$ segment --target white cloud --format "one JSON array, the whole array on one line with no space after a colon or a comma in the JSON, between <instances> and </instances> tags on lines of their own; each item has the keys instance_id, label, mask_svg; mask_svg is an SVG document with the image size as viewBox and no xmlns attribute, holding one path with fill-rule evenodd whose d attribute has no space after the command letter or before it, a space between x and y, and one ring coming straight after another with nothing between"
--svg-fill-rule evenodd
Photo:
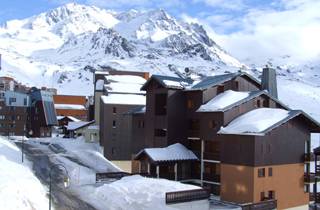
<instances>
[{"instance_id":1,"label":"white cloud","mask_svg":"<svg viewBox=\"0 0 320 210\"><path fill-rule=\"evenodd\" d=\"M149 8L152 7L162 7L166 8L175 7L183 7L185 3L183 0L172 0L168 1L150 0L86 0L87 5L88 4L93 5L100 7L111 8L121 9L124 7L128 8L129 7Z\"/></svg>"},{"instance_id":2,"label":"white cloud","mask_svg":"<svg viewBox=\"0 0 320 210\"><path fill-rule=\"evenodd\" d=\"M221 33L221 30L217 30L220 34L214 34L216 41L235 56L244 61L248 58L259 63L265 62L270 58L278 57L286 55L290 55L295 61L300 62L320 58L320 43L319 39L320 35L320 0L282 0L283 10L269 9L249 9L243 17L236 17L232 19L216 16L201 18L205 25L211 25L215 30L215 27L226 29L238 26L240 30L230 33ZM224 27L225 21L230 22Z\"/></svg>"},{"instance_id":3,"label":"white cloud","mask_svg":"<svg viewBox=\"0 0 320 210\"><path fill-rule=\"evenodd\" d=\"M193 0L193 3L202 3L206 4L206 5L211 7L222 8L232 10L240 10L245 8L246 6L243 0L208 0Z\"/></svg>"}]
</instances>

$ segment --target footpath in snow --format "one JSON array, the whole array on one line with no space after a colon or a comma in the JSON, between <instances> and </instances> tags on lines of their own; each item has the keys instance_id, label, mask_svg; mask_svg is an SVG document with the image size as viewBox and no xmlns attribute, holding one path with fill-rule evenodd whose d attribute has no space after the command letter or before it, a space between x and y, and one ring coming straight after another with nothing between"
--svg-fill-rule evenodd
<instances>
[{"instance_id":1,"label":"footpath in snow","mask_svg":"<svg viewBox=\"0 0 320 210\"><path fill-rule=\"evenodd\" d=\"M128 176L118 180L113 179L104 183L96 183L95 176L97 172L118 172L122 170L102 156L99 144L87 143L81 138L75 139L52 138L50 139L34 139L28 143L48 151L48 146L32 142L41 141L47 141L60 146L64 148L64 152L54 154L50 156L51 161L63 164L67 169L71 181L71 185L68 190L72 191L72 193L99 210L114 209L128 209L132 210L155 209L180 209L165 204L165 196L166 192L179 191L184 190L197 189L200 187L162 179L147 178L139 175Z\"/></svg>"}]
</instances>

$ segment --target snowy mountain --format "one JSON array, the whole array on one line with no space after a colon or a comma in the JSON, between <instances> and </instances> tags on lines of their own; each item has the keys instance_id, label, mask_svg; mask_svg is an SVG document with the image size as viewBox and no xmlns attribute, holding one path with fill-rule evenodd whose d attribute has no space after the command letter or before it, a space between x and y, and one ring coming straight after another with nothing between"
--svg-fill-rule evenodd
<instances>
[{"instance_id":1,"label":"snowy mountain","mask_svg":"<svg viewBox=\"0 0 320 210\"><path fill-rule=\"evenodd\" d=\"M163 10L140 11L134 10L123 12L116 12L72 3L32 17L21 20L14 20L6 22L0 29L0 50L3 60L0 75L11 75L21 82L30 85L55 87L63 94L74 94L87 95L92 94L93 89L92 78L92 69L107 66L120 70L130 70L147 71L158 74L173 75L184 73L186 67L194 75L212 75L237 71L241 68L259 77L261 73L261 68L250 68L231 56L210 37L201 25L183 22L171 16ZM319 61L318 65L313 64L294 66L274 65L278 70L281 100L295 108L304 108L320 120L320 114L315 111L320 105L320 77ZM294 98L299 98L304 100L291 100Z\"/></svg>"}]
</instances>

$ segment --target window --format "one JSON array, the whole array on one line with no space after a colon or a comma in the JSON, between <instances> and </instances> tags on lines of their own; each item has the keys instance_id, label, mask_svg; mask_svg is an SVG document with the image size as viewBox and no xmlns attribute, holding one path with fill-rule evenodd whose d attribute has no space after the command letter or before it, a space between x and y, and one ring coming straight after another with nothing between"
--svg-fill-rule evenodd
<instances>
[{"instance_id":1,"label":"window","mask_svg":"<svg viewBox=\"0 0 320 210\"><path fill-rule=\"evenodd\" d=\"M10 107L10 111L15 111L15 108L17 107L12 107L14 106Z\"/></svg>"},{"instance_id":2,"label":"window","mask_svg":"<svg viewBox=\"0 0 320 210\"><path fill-rule=\"evenodd\" d=\"M224 92L224 86L222 85L220 86L218 86L217 93L218 94Z\"/></svg>"},{"instance_id":3,"label":"window","mask_svg":"<svg viewBox=\"0 0 320 210\"><path fill-rule=\"evenodd\" d=\"M17 115L16 118L17 120L21 120L21 116L19 115Z\"/></svg>"},{"instance_id":4,"label":"window","mask_svg":"<svg viewBox=\"0 0 320 210\"><path fill-rule=\"evenodd\" d=\"M257 107L261 107L261 100L257 100Z\"/></svg>"},{"instance_id":5,"label":"window","mask_svg":"<svg viewBox=\"0 0 320 210\"><path fill-rule=\"evenodd\" d=\"M11 120L14 121L15 120L15 116L13 116L15 115L11 116Z\"/></svg>"},{"instance_id":6,"label":"window","mask_svg":"<svg viewBox=\"0 0 320 210\"><path fill-rule=\"evenodd\" d=\"M238 92L239 88L239 82L238 81L234 81L234 86L235 90L237 90Z\"/></svg>"},{"instance_id":7,"label":"window","mask_svg":"<svg viewBox=\"0 0 320 210\"><path fill-rule=\"evenodd\" d=\"M268 191L268 199L275 199L275 191Z\"/></svg>"},{"instance_id":8,"label":"window","mask_svg":"<svg viewBox=\"0 0 320 210\"><path fill-rule=\"evenodd\" d=\"M155 114L158 115L166 115L167 98L167 94L156 94L155 97Z\"/></svg>"},{"instance_id":9,"label":"window","mask_svg":"<svg viewBox=\"0 0 320 210\"><path fill-rule=\"evenodd\" d=\"M259 169L258 170L258 177L265 177L265 168L261 168Z\"/></svg>"},{"instance_id":10,"label":"window","mask_svg":"<svg viewBox=\"0 0 320 210\"><path fill-rule=\"evenodd\" d=\"M187 104L188 109L192 109L194 106L194 102L190 99L188 99Z\"/></svg>"},{"instance_id":11,"label":"window","mask_svg":"<svg viewBox=\"0 0 320 210\"><path fill-rule=\"evenodd\" d=\"M189 122L189 130L191 130L195 131L196 129L196 131L200 129L200 123L198 119L190 119Z\"/></svg>"},{"instance_id":12,"label":"window","mask_svg":"<svg viewBox=\"0 0 320 210\"><path fill-rule=\"evenodd\" d=\"M113 114L116 114L117 112L116 107L113 107Z\"/></svg>"},{"instance_id":13,"label":"window","mask_svg":"<svg viewBox=\"0 0 320 210\"><path fill-rule=\"evenodd\" d=\"M139 120L138 124L138 128L144 128L144 121L143 120Z\"/></svg>"},{"instance_id":14,"label":"window","mask_svg":"<svg viewBox=\"0 0 320 210\"><path fill-rule=\"evenodd\" d=\"M116 121L114 119L112 124L113 126L113 128L116 128Z\"/></svg>"},{"instance_id":15,"label":"window","mask_svg":"<svg viewBox=\"0 0 320 210\"><path fill-rule=\"evenodd\" d=\"M209 121L209 128L213 129L216 128L217 125L215 121L214 120L210 120L212 121Z\"/></svg>"},{"instance_id":16,"label":"window","mask_svg":"<svg viewBox=\"0 0 320 210\"><path fill-rule=\"evenodd\" d=\"M265 196L265 192L261 192L260 195L260 201L264 201L266 197Z\"/></svg>"},{"instance_id":17,"label":"window","mask_svg":"<svg viewBox=\"0 0 320 210\"><path fill-rule=\"evenodd\" d=\"M0 115L0 119L4 120L5 118L5 116L4 115Z\"/></svg>"},{"instance_id":18,"label":"window","mask_svg":"<svg viewBox=\"0 0 320 210\"><path fill-rule=\"evenodd\" d=\"M164 129L155 129L154 134L156 137L165 137L166 135L166 130Z\"/></svg>"},{"instance_id":19,"label":"window","mask_svg":"<svg viewBox=\"0 0 320 210\"><path fill-rule=\"evenodd\" d=\"M24 104L26 107L27 103L27 98L24 98Z\"/></svg>"},{"instance_id":20,"label":"window","mask_svg":"<svg viewBox=\"0 0 320 210\"><path fill-rule=\"evenodd\" d=\"M269 177L273 176L273 170L270 166L270 168L268 168L268 175Z\"/></svg>"},{"instance_id":21,"label":"window","mask_svg":"<svg viewBox=\"0 0 320 210\"><path fill-rule=\"evenodd\" d=\"M10 106L13 102L16 102L16 98L11 98L10 96L9 101Z\"/></svg>"}]
</instances>

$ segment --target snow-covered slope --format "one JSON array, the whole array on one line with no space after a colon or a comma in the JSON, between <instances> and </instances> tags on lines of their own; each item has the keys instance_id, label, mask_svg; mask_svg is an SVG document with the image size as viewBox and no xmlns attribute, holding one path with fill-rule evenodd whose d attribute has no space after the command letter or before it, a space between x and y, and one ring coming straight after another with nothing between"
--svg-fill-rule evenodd
<instances>
[{"instance_id":1,"label":"snow-covered slope","mask_svg":"<svg viewBox=\"0 0 320 210\"><path fill-rule=\"evenodd\" d=\"M205 76L237 71L241 68L258 77L261 75L261 68L249 68L223 50L207 33L201 25L185 23L171 16L161 9L146 11L133 10L122 12L116 12L95 7L71 3L41 14L22 20L14 20L6 22L0 29L0 53L3 59L0 75L9 75L28 85L56 87L61 94L70 94L91 95L93 90L92 75L93 69L108 66L120 70L135 70L167 75L175 75L185 73L186 67L194 75ZM289 66L286 58L269 60L277 68L279 85L280 99L294 108L304 109L320 120L320 111L315 111L320 104L320 62L297 65L291 61ZM248 66L252 66L249 61Z\"/></svg>"},{"instance_id":2,"label":"snow-covered slope","mask_svg":"<svg viewBox=\"0 0 320 210\"><path fill-rule=\"evenodd\" d=\"M227 53L212 40L208 36L205 30L200 25L181 22L167 14L164 10L116 12L72 3L26 19L8 21L0 29L0 50L3 60L1 75L10 75L15 77L20 81L29 85L44 86L53 86L68 94L90 94L93 89L92 84L92 72L90 67L109 66L119 69L152 71L152 73L169 74L173 75L187 67L192 71L203 74L208 74L211 70L226 67L241 67L241 63Z\"/></svg>"},{"instance_id":3,"label":"snow-covered slope","mask_svg":"<svg viewBox=\"0 0 320 210\"><path fill-rule=\"evenodd\" d=\"M0 201L1 205L0 209L13 210L19 209L32 210L40 210L48 208L48 200L46 196L46 191L40 182L32 172L28 166L21 164L21 151L13 144L7 140L0 136Z\"/></svg>"}]
</instances>

